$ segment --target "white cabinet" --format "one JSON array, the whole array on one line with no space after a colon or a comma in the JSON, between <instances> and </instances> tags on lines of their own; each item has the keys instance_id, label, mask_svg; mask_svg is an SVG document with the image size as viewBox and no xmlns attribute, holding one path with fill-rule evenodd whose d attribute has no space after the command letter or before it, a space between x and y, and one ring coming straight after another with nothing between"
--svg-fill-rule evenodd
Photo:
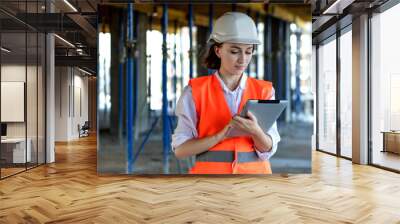
<instances>
[{"instance_id":1,"label":"white cabinet","mask_svg":"<svg viewBox=\"0 0 400 224\"><path fill-rule=\"evenodd\" d=\"M8 138L6 139L2 139L1 142L2 146L6 146L7 148L11 147L12 151L12 162L15 163L20 163L31 162L32 160L31 156L32 158L31 150L32 142L30 138L27 139L27 149L25 154L25 139L23 138ZM27 159L27 161L24 160Z\"/></svg>"}]
</instances>

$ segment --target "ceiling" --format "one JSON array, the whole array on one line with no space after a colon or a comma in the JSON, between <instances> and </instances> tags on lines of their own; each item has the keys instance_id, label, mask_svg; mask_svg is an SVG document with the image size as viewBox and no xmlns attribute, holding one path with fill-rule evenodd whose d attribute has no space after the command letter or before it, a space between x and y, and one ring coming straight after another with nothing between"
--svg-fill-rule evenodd
<instances>
[{"instance_id":1,"label":"ceiling","mask_svg":"<svg viewBox=\"0 0 400 224\"><path fill-rule=\"evenodd\" d=\"M332 35L337 29L341 29L351 24L353 18L365 13L371 12L375 12L375 9L389 1L387 0L321 0L311 0L312 18L312 26L313 44L316 44L322 40Z\"/></svg>"},{"instance_id":2,"label":"ceiling","mask_svg":"<svg viewBox=\"0 0 400 224\"><path fill-rule=\"evenodd\" d=\"M55 38L56 54L56 64L78 63L81 61L86 66L91 63L90 68L95 71L97 64L96 62L97 58L97 4L106 4L111 3L115 4L131 2L128 0L67 0L47 0L51 3L46 7L46 0L40 0L28 1L22 0L0 0L0 27L2 31L2 45L13 51L8 54L9 58L22 58L26 55L33 58L42 47L41 43L38 47L35 37L37 33L50 32L58 34L62 38L76 46L73 49L69 44L59 38ZM226 11L226 7L236 7L236 11L241 11L249 14L254 17L257 11L262 15L269 14L273 16L287 20L304 21L310 21L309 5L304 4L310 1L296 0L245 1L239 2L234 6L230 3L223 3L227 1L214 0L209 2L203 1L192 1L195 15L195 24L199 24L208 25L209 3L214 3L214 18L216 18ZM168 0L176 4L169 4L169 11L171 20L174 18L180 21L186 21L187 11L187 1L179 0ZM161 18L162 11L162 5L153 3L147 0L136 0L136 2L135 9L151 14L156 10L155 18ZM69 59L63 56L75 57ZM287 3L285 4L271 4L273 3ZM76 49L80 49L81 55ZM159 0L158 3L163 2Z\"/></svg>"}]
</instances>

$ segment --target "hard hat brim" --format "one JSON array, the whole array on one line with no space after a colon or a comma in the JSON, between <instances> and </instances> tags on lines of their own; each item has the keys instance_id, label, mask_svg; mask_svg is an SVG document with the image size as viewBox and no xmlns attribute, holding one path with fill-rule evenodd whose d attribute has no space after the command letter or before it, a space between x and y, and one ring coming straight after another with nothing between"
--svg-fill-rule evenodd
<instances>
[{"instance_id":1,"label":"hard hat brim","mask_svg":"<svg viewBox=\"0 0 400 224\"><path fill-rule=\"evenodd\" d=\"M230 43L247 44L254 44L258 45L262 43L258 40L252 39L240 39L234 38L236 39L217 40L216 38L210 37L207 42L208 43L212 41L213 41L217 43Z\"/></svg>"}]
</instances>

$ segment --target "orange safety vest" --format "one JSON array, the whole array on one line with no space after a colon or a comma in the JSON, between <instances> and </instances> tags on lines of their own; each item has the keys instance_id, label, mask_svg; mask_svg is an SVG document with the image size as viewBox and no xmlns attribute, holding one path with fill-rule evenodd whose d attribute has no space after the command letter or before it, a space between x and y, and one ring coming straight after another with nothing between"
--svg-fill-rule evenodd
<instances>
[{"instance_id":1,"label":"orange safety vest","mask_svg":"<svg viewBox=\"0 0 400 224\"><path fill-rule=\"evenodd\" d=\"M240 136L227 138L206 151L197 155L195 164L189 172L191 174L270 174L272 173L269 161L261 160L256 153L254 147L254 143L251 137ZM225 127L231 121L231 113L224 96L223 90L219 81L216 74L192 79L188 82L192 89L192 94L197 114L198 121L197 125L198 137L201 138L214 135ZM239 114L248 99L270 99L272 91L272 83L267 81L259 80L248 77L239 108Z\"/></svg>"}]
</instances>

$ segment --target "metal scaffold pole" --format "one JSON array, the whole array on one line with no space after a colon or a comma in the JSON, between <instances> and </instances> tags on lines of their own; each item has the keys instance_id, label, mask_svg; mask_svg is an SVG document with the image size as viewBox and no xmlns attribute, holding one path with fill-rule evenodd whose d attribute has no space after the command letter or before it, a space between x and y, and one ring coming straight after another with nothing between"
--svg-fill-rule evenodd
<instances>
[{"instance_id":1,"label":"metal scaffold pole","mask_svg":"<svg viewBox=\"0 0 400 224\"><path fill-rule=\"evenodd\" d=\"M139 133L139 129L137 123L138 106L139 102L138 98L139 92L138 80L139 68L138 60L137 45L137 41L139 29L139 15L137 12L133 11L133 21L134 23L132 31L133 38L132 45L132 50L131 54L133 58L133 112L133 130L132 134L133 138L133 153L137 147L135 144ZM134 169L134 164L136 160L136 154L133 155L132 169Z\"/></svg>"},{"instance_id":2,"label":"metal scaffold pole","mask_svg":"<svg viewBox=\"0 0 400 224\"><path fill-rule=\"evenodd\" d=\"M213 20L214 12L214 8L213 4L209 4L209 35L211 35L213 28ZM208 69L208 73L209 75L213 73L215 71L212 69Z\"/></svg>"},{"instance_id":3,"label":"metal scaffold pole","mask_svg":"<svg viewBox=\"0 0 400 224\"><path fill-rule=\"evenodd\" d=\"M162 33L163 39L162 50L163 54L162 65L162 95L163 93L162 100L162 110L163 132L163 168L164 174L169 174L169 163L170 141L170 127L168 113L168 109L167 86L167 40L168 18L168 7L165 3L163 6L162 25Z\"/></svg>"},{"instance_id":4,"label":"metal scaffold pole","mask_svg":"<svg viewBox=\"0 0 400 224\"><path fill-rule=\"evenodd\" d=\"M284 78L283 67L284 66L283 61L283 48L284 40L283 36L284 26L284 21L280 20L277 21L278 27L278 43L277 58L276 56L277 62L277 75L276 79L277 85L276 93L275 95L277 99L282 99L283 95L283 89L284 87L283 82ZM283 116L279 118L282 120Z\"/></svg>"},{"instance_id":5,"label":"metal scaffold pole","mask_svg":"<svg viewBox=\"0 0 400 224\"><path fill-rule=\"evenodd\" d=\"M193 5L191 4L189 4L188 22L189 30L189 76L191 80L193 77Z\"/></svg>"},{"instance_id":6,"label":"metal scaffold pole","mask_svg":"<svg viewBox=\"0 0 400 224\"><path fill-rule=\"evenodd\" d=\"M264 33L265 40L264 45L265 49L264 53L265 57L264 70L264 80L266 80L271 81L272 79L272 33L271 35L272 27L271 29L272 23L272 19L270 16L266 16L265 20Z\"/></svg>"},{"instance_id":7,"label":"metal scaffold pole","mask_svg":"<svg viewBox=\"0 0 400 224\"><path fill-rule=\"evenodd\" d=\"M133 41L133 2L128 5L128 10L127 33L127 41L128 49L127 66L126 70L127 74L127 79L126 94L127 92L126 102L127 126L126 124L127 132L127 172L132 174L133 168L133 128L133 121L134 117L133 108L133 63L132 50L131 45Z\"/></svg>"},{"instance_id":8,"label":"metal scaffold pole","mask_svg":"<svg viewBox=\"0 0 400 224\"><path fill-rule=\"evenodd\" d=\"M124 29L122 17L120 17L119 21L120 27L119 48L119 53L120 59L119 57L118 78L118 88L119 86L118 93L118 99L119 97L118 106L118 111L119 115L118 119L119 123L118 128L118 135L121 140L123 137L123 128L124 116L123 112L124 100L123 102L124 96L123 90L124 80L124 66L126 54L125 52L124 39Z\"/></svg>"}]
</instances>

